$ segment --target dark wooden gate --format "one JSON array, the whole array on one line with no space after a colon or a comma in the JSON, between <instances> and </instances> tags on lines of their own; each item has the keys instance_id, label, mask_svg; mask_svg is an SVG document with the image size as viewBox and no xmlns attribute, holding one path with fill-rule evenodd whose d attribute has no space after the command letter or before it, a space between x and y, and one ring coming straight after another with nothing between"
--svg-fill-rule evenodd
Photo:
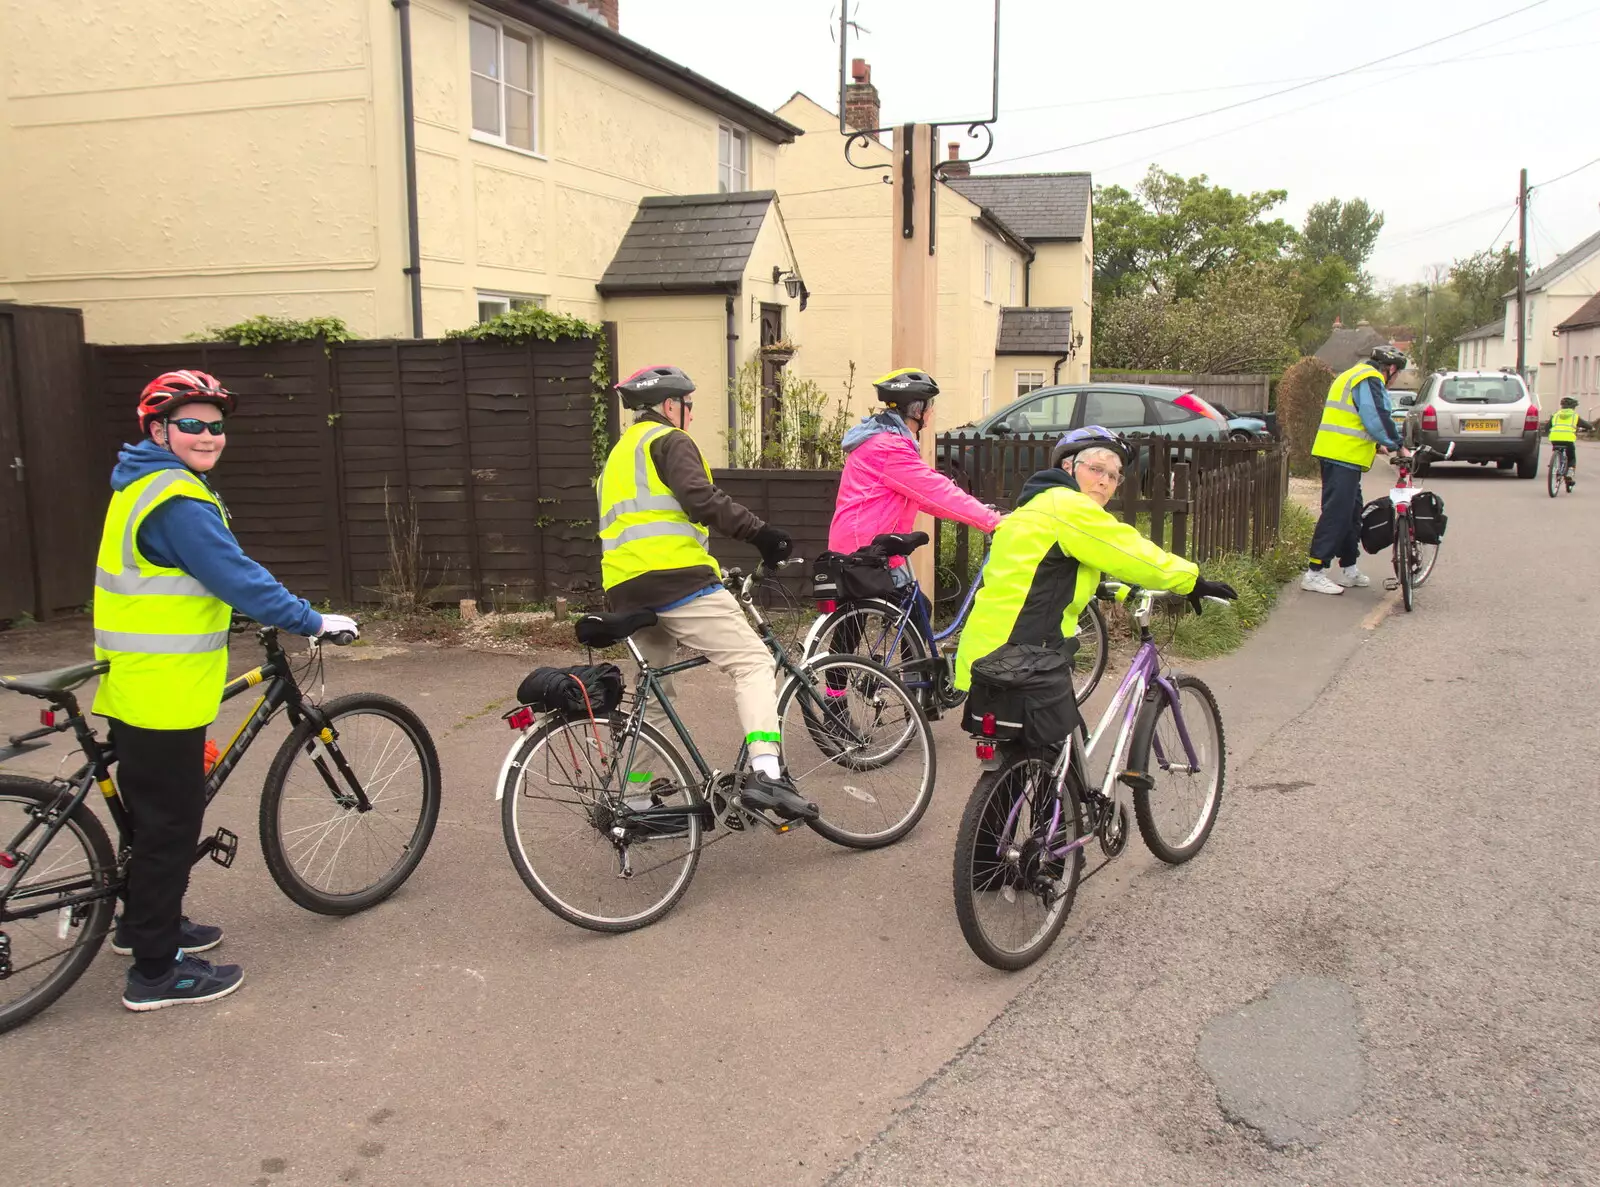
<instances>
[{"instance_id":1,"label":"dark wooden gate","mask_svg":"<svg viewBox=\"0 0 1600 1187\"><path fill-rule=\"evenodd\" d=\"M783 325L784 307L780 305L762 304L760 329L761 363L761 411L760 418L763 453L777 441L778 425L781 414L781 387L783 366L786 359L767 353L766 349L782 340L784 333Z\"/></svg>"},{"instance_id":2,"label":"dark wooden gate","mask_svg":"<svg viewBox=\"0 0 1600 1187\"><path fill-rule=\"evenodd\" d=\"M11 619L33 611L34 599L31 533L25 480L26 470L21 434L16 349L13 323L9 317L0 316L0 620Z\"/></svg>"}]
</instances>

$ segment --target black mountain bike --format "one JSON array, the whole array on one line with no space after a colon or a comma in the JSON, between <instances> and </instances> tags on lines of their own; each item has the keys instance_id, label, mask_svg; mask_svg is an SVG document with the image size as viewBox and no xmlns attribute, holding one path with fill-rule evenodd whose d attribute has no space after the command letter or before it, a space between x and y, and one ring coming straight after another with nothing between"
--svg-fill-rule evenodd
<instances>
[{"instance_id":1,"label":"black mountain bike","mask_svg":"<svg viewBox=\"0 0 1600 1187\"><path fill-rule=\"evenodd\" d=\"M321 644L314 639L298 678L272 627L257 630L267 662L226 684L224 701L262 684L266 687L250 714L207 773L208 805L262 729L282 709L292 726L266 774L258 817L262 850L272 877L290 899L309 910L328 915L353 915L390 897L417 867L431 839L440 807L441 779L434 743L421 719L404 704L381 694L359 693L316 704L302 691L301 680L321 680ZM41 712L42 728L14 738L0 760L38 746L46 735L71 732L86 760L71 776L46 780L0 773L0 1032L15 1026L49 1006L85 972L102 944L125 886L133 832L131 819L112 778L114 739L102 743L80 709L73 691L110 668L101 661L40 673L0 677L0 688L40 698L50 706ZM198 845L195 862L207 857L227 868L235 858L239 837L223 827ZM115 850L88 800L97 787L120 837Z\"/></svg>"}]
</instances>

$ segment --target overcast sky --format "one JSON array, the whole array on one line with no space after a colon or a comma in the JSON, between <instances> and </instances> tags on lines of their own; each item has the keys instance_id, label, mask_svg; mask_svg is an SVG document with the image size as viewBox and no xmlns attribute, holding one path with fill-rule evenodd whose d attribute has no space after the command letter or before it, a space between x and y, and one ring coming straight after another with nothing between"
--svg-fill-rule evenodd
<instances>
[{"instance_id":1,"label":"overcast sky","mask_svg":"<svg viewBox=\"0 0 1600 1187\"><path fill-rule=\"evenodd\" d=\"M1592 0L1347 0L1335 5L1304 5L1275 0L1072 2L1068 0L1002 0L1000 121L994 150L975 172L1090 170L1097 184L1135 184L1151 163L1239 190L1287 189L1283 214L1298 225L1308 205L1325 197L1364 197L1387 218L1370 268L1384 282L1420 280L1430 267L1510 239L1519 168L1537 185L1600 157L1600 4ZM622 32L764 106L777 107L799 89L831 109L837 105L837 0L621 0ZM850 51L870 61L887 123L958 119L989 111L992 0L933 5L923 0L854 0L850 11L865 30ZM1535 194L1530 204L1530 259L1542 265L1600 227L1599 162ZM1398 53L1393 60L1231 110L1136 134L1121 133L1264 96Z\"/></svg>"}]
</instances>

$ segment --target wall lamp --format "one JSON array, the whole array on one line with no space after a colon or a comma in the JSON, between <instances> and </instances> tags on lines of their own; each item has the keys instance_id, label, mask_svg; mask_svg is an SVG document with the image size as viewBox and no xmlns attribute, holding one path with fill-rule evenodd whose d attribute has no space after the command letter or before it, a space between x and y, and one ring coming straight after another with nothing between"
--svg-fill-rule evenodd
<instances>
[{"instance_id":1,"label":"wall lamp","mask_svg":"<svg viewBox=\"0 0 1600 1187\"><path fill-rule=\"evenodd\" d=\"M798 274L793 271L785 271L774 265L772 280L773 284L784 283L787 294L791 299L798 298L802 292L803 284Z\"/></svg>"}]
</instances>

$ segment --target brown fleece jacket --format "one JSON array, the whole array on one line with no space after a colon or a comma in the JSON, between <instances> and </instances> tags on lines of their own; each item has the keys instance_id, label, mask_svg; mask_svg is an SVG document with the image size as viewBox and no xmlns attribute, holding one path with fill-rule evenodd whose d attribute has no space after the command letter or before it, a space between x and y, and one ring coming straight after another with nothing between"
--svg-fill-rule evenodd
<instances>
[{"instance_id":1,"label":"brown fleece jacket","mask_svg":"<svg viewBox=\"0 0 1600 1187\"><path fill-rule=\"evenodd\" d=\"M736 540L750 541L765 523L714 485L707 477L703 456L689 433L680 431L660 434L649 445L656 470L690 519ZM707 565L687 568L653 571L623 582L607 591L607 598L613 609L620 612L644 608L658 608L688 596L718 581L716 573ZM677 427L655 410L640 415L640 421Z\"/></svg>"}]
</instances>

